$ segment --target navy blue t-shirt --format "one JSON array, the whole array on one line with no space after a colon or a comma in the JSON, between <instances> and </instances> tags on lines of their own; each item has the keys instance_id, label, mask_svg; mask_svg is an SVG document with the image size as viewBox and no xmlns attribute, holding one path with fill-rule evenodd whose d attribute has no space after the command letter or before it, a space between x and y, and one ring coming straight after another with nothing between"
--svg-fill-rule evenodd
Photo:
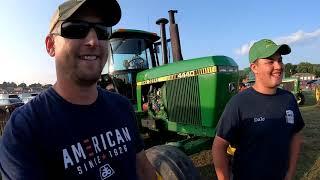
<instances>
[{"instance_id":1,"label":"navy blue t-shirt","mask_svg":"<svg viewBox=\"0 0 320 180\"><path fill-rule=\"evenodd\" d=\"M137 179L136 172L136 154L142 150L144 145L138 133L134 110L127 99L119 95L98 88L98 98L92 105L77 105L69 103L56 93L53 88L50 88L13 113L5 128L0 147L0 167L3 177L10 179L42 179L94 179L98 180L111 179Z\"/></svg>"},{"instance_id":2,"label":"navy blue t-shirt","mask_svg":"<svg viewBox=\"0 0 320 180\"><path fill-rule=\"evenodd\" d=\"M233 97L228 103L219 121L217 128L217 136L226 140L232 145L236 147L236 150L232 167L234 179L247 180L281 180L285 178L289 163L289 151L291 140L294 134L298 132L304 127L304 123L294 96L289 92L278 88L275 95L267 95L259 93L252 88L249 88Z\"/></svg>"}]
</instances>

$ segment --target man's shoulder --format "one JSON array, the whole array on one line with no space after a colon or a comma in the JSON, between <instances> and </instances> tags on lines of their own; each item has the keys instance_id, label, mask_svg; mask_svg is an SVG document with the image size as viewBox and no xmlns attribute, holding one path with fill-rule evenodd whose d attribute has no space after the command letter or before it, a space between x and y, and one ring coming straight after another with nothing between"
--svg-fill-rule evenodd
<instances>
[{"instance_id":1,"label":"man's shoulder","mask_svg":"<svg viewBox=\"0 0 320 180\"><path fill-rule=\"evenodd\" d=\"M101 98L102 96L103 100L112 104L115 104L120 105L118 104L129 105L130 103L130 102L128 98L116 92L111 92L104 89L99 88L99 93L101 93Z\"/></svg>"},{"instance_id":2,"label":"man's shoulder","mask_svg":"<svg viewBox=\"0 0 320 180\"><path fill-rule=\"evenodd\" d=\"M38 116L44 111L40 108L44 108L44 93L46 92L43 92L38 95L22 106L19 107L14 110L10 116L6 124L6 129L15 129L15 131L24 133L24 135L27 135L30 130L37 126L37 116Z\"/></svg>"},{"instance_id":3,"label":"man's shoulder","mask_svg":"<svg viewBox=\"0 0 320 180\"><path fill-rule=\"evenodd\" d=\"M27 109L33 107L41 107L41 105L42 105L48 101L48 97L51 96L52 92L51 93L52 89L48 89L40 93L36 96L23 106L21 107L26 107L22 109Z\"/></svg>"},{"instance_id":4,"label":"man's shoulder","mask_svg":"<svg viewBox=\"0 0 320 180\"><path fill-rule=\"evenodd\" d=\"M52 91L48 89L40 93L28 102L22 106L16 109L13 113L14 114L12 115L17 114L20 116L26 117L29 116L33 116L31 115L38 113L36 112L41 112L41 108L45 108L48 106L44 105L49 102L48 98L52 92L49 91Z\"/></svg>"}]
</instances>

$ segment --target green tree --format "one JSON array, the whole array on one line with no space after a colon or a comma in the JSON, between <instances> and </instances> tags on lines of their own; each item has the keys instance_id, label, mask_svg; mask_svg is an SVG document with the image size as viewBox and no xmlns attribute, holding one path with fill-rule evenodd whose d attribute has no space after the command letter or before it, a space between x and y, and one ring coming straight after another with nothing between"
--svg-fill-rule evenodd
<instances>
[{"instance_id":1,"label":"green tree","mask_svg":"<svg viewBox=\"0 0 320 180\"><path fill-rule=\"evenodd\" d=\"M15 88L17 87L17 84L14 82L5 82L3 83L4 87L8 87Z\"/></svg>"},{"instance_id":2,"label":"green tree","mask_svg":"<svg viewBox=\"0 0 320 180\"><path fill-rule=\"evenodd\" d=\"M316 77L320 77L320 64L317 64L313 66L313 74L317 75L316 76Z\"/></svg>"},{"instance_id":3,"label":"green tree","mask_svg":"<svg viewBox=\"0 0 320 180\"><path fill-rule=\"evenodd\" d=\"M310 63L306 62L302 62L298 64L297 67L297 72L300 73L313 73L313 65Z\"/></svg>"},{"instance_id":4,"label":"green tree","mask_svg":"<svg viewBox=\"0 0 320 180\"><path fill-rule=\"evenodd\" d=\"M291 77L293 74L297 73L297 65L294 65L290 63L286 63L288 64L285 64L285 77Z\"/></svg>"},{"instance_id":5,"label":"green tree","mask_svg":"<svg viewBox=\"0 0 320 180\"><path fill-rule=\"evenodd\" d=\"M34 84L30 84L29 87L32 88L41 88L43 86L39 83L32 83Z\"/></svg>"},{"instance_id":6,"label":"green tree","mask_svg":"<svg viewBox=\"0 0 320 180\"><path fill-rule=\"evenodd\" d=\"M19 87L26 88L28 86L24 83L21 83L17 86Z\"/></svg>"},{"instance_id":7,"label":"green tree","mask_svg":"<svg viewBox=\"0 0 320 180\"><path fill-rule=\"evenodd\" d=\"M244 69L239 71L239 80L241 83L243 79L247 78L248 75L250 71L251 71L249 67L245 68Z\"/></svg>"},{"instance_id":8,"label":"green tree","mask_svg":"<svg viewBox=\"0 0 320 180\"><path fill-rule=\"evenodd\" d=\"M43 85L42 88L47 89L50 87L52 87L52 84L45 84L47 85Z\"/></svg>"}]
</instances>

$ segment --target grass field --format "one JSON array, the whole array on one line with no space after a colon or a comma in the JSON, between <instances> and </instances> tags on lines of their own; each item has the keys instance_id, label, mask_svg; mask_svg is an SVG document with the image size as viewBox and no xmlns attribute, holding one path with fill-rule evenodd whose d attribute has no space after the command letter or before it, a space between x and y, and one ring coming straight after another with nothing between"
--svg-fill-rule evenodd
<instances>
[{"instance_id":1,"label":"grass field","mask_svg":"<svg viewBox=\"0 0 320 180\"><path fill-rule=\"evenodd\" d=\"M295 179L310 180L319 180L320 178L320 131L320 106L316 104L314 91L305 91L304 94L306 98L306 102L305 105L301 106L300 109L305 122L305 127L303 130L304 139L304 143L302 149L297 166L297 170ZM211 151L207 150L191 156L192 160L199 170L203 180L211 179L212 180L216 179L215 173L213 168L212 161Z\"/></svg>"}]
</instances>

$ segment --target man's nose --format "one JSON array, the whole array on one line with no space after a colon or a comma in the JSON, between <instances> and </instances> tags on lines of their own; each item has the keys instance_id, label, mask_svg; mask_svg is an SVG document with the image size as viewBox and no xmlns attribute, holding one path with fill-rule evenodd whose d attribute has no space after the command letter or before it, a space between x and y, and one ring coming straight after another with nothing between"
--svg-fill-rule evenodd
<instances>
[{"instance_id":1,"label":"man's nose","mask_svg":"<svg viewBox=\"0 0 320 180\"><path fill-rule=\"evenodd\" d=\"M95 32L94 28L91 28L87 35L85 39L86 41L86 45L89 46L97 46L99 42L99 40L97 36L96 31Z\"/></svg>"},{"instance_id":2,"label":"man's nose","mask_svg":"<svg viewBox=\"0 0 320 180\"><path fill-rule=\"evenodd\" d=\"M274 68L277 69L283 69L283 65L284 67L283 62L278 61L274 61L273 65L274 63Z\"/></svg>"}]
</instances>

